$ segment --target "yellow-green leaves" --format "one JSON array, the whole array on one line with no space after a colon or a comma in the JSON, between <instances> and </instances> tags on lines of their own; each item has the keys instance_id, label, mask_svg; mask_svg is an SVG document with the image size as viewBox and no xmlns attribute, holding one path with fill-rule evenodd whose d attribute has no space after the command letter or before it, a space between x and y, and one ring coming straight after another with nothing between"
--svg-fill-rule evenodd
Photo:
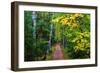
<instances>
[{"instance_id":1,"label":"yellow-green leaves","mask_svg":"<svg viewBox=\"0 0 100 73\"><path fill-rule=\"evenodd\" d=\"M78 33L76 37L71 41L75 44L74 49L76 52L79 51L87 51L88 49L89 47L90 49L90 32L85 32L81 33Z\"/></svg>"},{"instance_id":2,"label":"yellow-green leaves","mask_svg":"<svg viewBox=\"0 0 100 73\"><path fill-rule=\"evenodd\" d=\"M80 25L78 24L77 20L78 22L77 17L83 17L84 15L83 14L75 13L76 14L63 15L54 19L52 19L52 22L57 23L62 25L66 25L70 27L71 29L76 28Z\"/></svg>"}]
</instances>

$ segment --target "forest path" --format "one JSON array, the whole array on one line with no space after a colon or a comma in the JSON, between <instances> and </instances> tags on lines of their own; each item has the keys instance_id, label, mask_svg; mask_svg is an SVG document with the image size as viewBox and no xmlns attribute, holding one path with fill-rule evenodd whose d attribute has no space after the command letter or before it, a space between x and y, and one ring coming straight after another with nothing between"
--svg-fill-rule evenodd
<instances>
[{"instance_id":1,"label":"forest path","mask_svg":"<svg viewBox=\"0 0 100 73\"><path fill-rule=\"evenodd\" d=\"M57 43L54 48L53 57L54 60L59 60L64 59L64 57L63 50L61 49L63 49L59 43Z\"/></svg>"}]
</instances>

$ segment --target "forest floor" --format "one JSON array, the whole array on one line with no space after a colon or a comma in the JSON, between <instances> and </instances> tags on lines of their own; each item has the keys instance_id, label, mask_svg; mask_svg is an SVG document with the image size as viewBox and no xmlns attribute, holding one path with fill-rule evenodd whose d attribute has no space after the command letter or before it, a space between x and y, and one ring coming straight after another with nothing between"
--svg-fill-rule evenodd
<instances>
[{"instance_id":1,"label":"forest floor","mask_svg":"<svg viewBox=\"0 0 100 73\"><path fill-rule=\"evenodd\" d=\"M53 60L60 60L64 59L64 54L62 49L63 49L59 43L57 43L54 48L53 56Z\"/></svg>"}]
</instances>

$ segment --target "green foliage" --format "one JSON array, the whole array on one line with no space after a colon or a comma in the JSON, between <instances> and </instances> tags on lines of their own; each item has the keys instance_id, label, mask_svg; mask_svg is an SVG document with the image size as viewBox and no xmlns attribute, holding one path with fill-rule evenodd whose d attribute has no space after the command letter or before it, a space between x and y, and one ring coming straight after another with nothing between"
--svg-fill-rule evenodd
<instances>
[{"instance_id":1,"label":"green foliage","mask_svg":"<svg viewBox=\"0 0 100 73\"><path fill-rule=\"evenodd\" d=\"M63 27L64 27L63 30L65 30L61 33L63 33L62 35L64 36L64 43L65 41L64 48L65 46L64 51L66 56L69 55L71 59L72 58L89 58L90 56L90 15L88 14L82 14L78 13L74 14L75 13L69 14L71 13L67 14L63 13L62 15L59 15L51 21L54 23L59 27L60 24L62 28ZM61 35L61 34L58 34L58 36ZM60 31L58 32L60 33Z\"/></svg>"},{"instance_id":2,"label":"green foliage","mask_svg":"<svg viewBox=\"0 0 100 73\"><path fill-rule=\"evenodd\" d=\"M80 58L84 58L84 57L87 57L88 59L89 55L90 55L90 33L89 32L77 33L76 37L72 41L74 43L74 47L73 48L74 48L74 51L78 54L78 53L83 53L82 56L80 56ZM77 52L79 52L77 53Z\"/></svg>"},{"instance_id":3,"label":"green foliage","mask_svg":"<svg viewBox=\"0 0 100 73\"><path fill-rule=\"evenodd\" d=\"M25 33L24 37L25 39L24 38L25 42L24 44L25 46L25 53L24 51L25 55L25 59L24 57L25 61L30 60L30 61L33 60L34 55L33 50L34 52L34 48L32 47L35 47L34 43L34 39L32 34L34 30L33 31L32 25L32 21L31 17L33 16L31 16L32 14L31 10L29 13L29 11L25 11L24 14L24 21L25 19L24 23L25 23L24 29L25 27L24 32L25 30L24 35Z\"/></svg>"},{"instance_id":4,"label":"green foliage","mask_svg":"<svg viewBox=\"0 0 100 73\"><path fill-rule=\"evenodd\" d=\"M53 48L51 48L52 47L57 43L61 43L63 47L64 53L65 58L73 59L82 58L89 58L90 56L90 16L89 14L75 13L66 13L50 12L45 12L35 11L36 15L37 15L36 22L36 27L33 26L34 22L32 20L32 11L25 11L24 17L25 23L24 29L25 33L24 39L25 37L25 61L35 61L44 60L48 60L52 59L52 56ZM52 26L52 36L51 33L51 24ZM50 46L50 41L51 43L51 47ZM35 33L33 36L34 31ZM49 53L46 52L49 51Z\"/></svg>"},{"instance_id":5,"label":"green foliage","mask_svg":"<svg viewBox=\"0 0 100 73\"><path fill-rule=\"evenodd\" d=\"M25 11L24 18L25 16L25 31L24 29L25 33L25 61L33 61L37 60L35 61L42 60L44 58L47 52L47 49L51 49L48 47L49 36L50 32L50 16L48 12L34 12L37 14L36 23L36 28L34 25L33 27L34 23L32 20L32 11ZM32 33L36 32L35 33L35 34ZM35 29L33 28L35 27Z\"/></svg>"}]
</instances>

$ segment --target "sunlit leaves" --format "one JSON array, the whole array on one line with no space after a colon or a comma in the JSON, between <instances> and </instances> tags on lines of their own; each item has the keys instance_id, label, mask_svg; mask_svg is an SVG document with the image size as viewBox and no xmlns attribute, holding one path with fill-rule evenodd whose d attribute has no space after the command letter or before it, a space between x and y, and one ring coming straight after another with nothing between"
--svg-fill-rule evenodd
<instances>
[{"instance_id":1,"label":"sunlit leaves","mask_svg":"<svg viewBox=\"0 0 100 73\"><path fill-rule=\"evenodd\" d=\"M72 59L75 58L89 58L90 54L90 31L91 33L90 28L90 14L78 13L70 13L54 12L46 12L36 11L37 16L36 21L36 28L33 27L34 23L31 18L33 17L31 17L32 15L32 11L26 11L25 14L25 56L26 60L42 60L45 55L46 58L45 54L47 54L47 50L50 49L50 45L52 47L53 45L57 43L61 43L61 45L64 49L66 52L65 51L65 56L70 53ZM34 39L33 32L36 31L35 35L36 35Z\"/></svg>"},{"instance_id":2,"label":"sunlit leaves","mask_svg":"<svg viewBox=\"0 0 100 73\"><path fill-rule=\"evenodd\" d=\"M75 57L80 58L85 57L89 57L90 53L90 15L89 14L75 13L67 13L60 15L56 16L56 18L53 18L52 21L55 25L62 25L60 26L64 27L64 33L63 31L64 35L64 41L68 43L64 45L67 45L67 49L68 48L71 50L70 53L72 52L76 52L75 53L73 53L77 55L73 57L77 58ZM70 44L71 46L72 47L69 46ZM69 45L67 44L70 43ZM80 55L81 54L83 55Z\"/></svg>"},{"instance_id":3,"label":"sunlit leaves","mask_svg":"<svg viewBox=\"0 0 100 73\"><path fill-rule=\"evenodd\" d=\"M82 33L77 33L77 36L71 41L76 45L74 45L73 49L74 47L75 52L80 51L85 51L86 53L90 53L88 52L90 48L90 32L84 32Z\"/></svg>"},{"instance_id":4,"label":"sunlit leaves","mask_svg":"<svg viewBox=\"0 0 100 73\"><path fill-rule=\"evenodd\" d=\"M84 17L84 15L79 13L74 13L76 14L71 13L73 14L67 14L60 16L56 17L58 18L52 19L52 22L57 23L62 25L66 25L72 28L73 30L73 28L77 28L79 25L79 24L78 20L79 22L78 18L80 18Z\"/></svg>"}]
</instances>

